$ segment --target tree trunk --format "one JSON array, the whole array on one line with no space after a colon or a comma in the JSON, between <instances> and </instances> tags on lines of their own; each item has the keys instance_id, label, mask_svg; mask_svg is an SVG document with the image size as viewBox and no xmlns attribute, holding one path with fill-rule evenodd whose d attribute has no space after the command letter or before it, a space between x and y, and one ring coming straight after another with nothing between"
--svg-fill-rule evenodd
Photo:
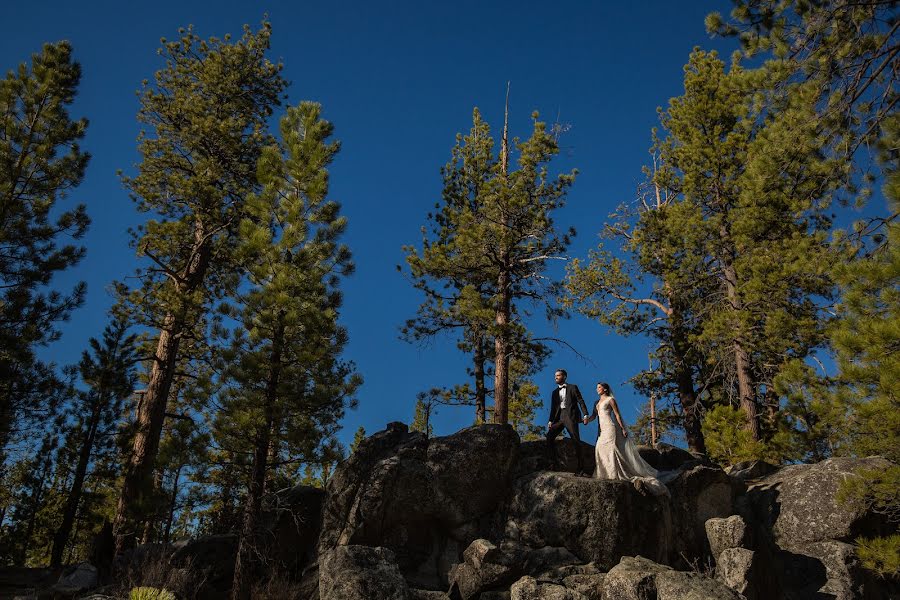
<instances>
[{"instance_id":1,"label":"tree trunk","mask_svg":"<svg viewBox=\"0 0 900 600\"><path fill-rule=\"evenodd\" d=\"M44 490L44 486L50 467L50 460L46 458L42 466L40 477L38 484L34 489L33 495L30 499L31 505L31 509L24 536L21 556L19 558L18 564L13 566L24 566L27 559L28 553L36 524L36 519L37 513L43 502Z\"/></svg>"},{"instance_id":2,"label":"tree trunk","mask_svg":"<svg viewBox=\"0 0 900 600\"><path fill-rule=\"evenodd\" d=\"M166 523L164 533L163 543L167 546L170 542L170 536L177 500L178 486L182 465L179 465L175 472L172 489L171 500L170 498L169 509Z\"/></svg>"},{"instance_id":3,"label":"tree trunk","mask_svg":"<svg viewBox=\"0 0 900 600\"><path fill-rule=\"evenodd\" d=\"M100 418L100 411L101 401L98 397L93 407L87 435L82 443L71 489L70 489L63 512L61 524L54 534L50 566L55 569L61 565L64 551L69 539L78 509L88 466L93 447Z\"/></svg>"},{"instance_id":4,"label":"tree trunk","mask_svg":"<svg viewBox=\"0 0 900 600\"><path fill-rule=\"evenodd\" d=\"M475 341L474 352L475 401L476 407L476 423L481 424L486 422L486 396L485 373L485 362L486 360L483 335L478 334Z\"/></svg>"},{"instance_id":5,"label":"tree trunk","mask_svg":"<svg viewBox=\"0 0 900 600\"><path fill-rule=\"evenodd\" d=\"M675 371L676 383L683 414L685 433L689 451L702 454L706 454L705 440L702 432L699 401L693 383L693 377L688 359L688 344L682 315L670 298L670 305L672 309L669 319L672 335L672 343L675 362Z\"/></svg>"},{"instance_id":6,"label":"tree trunk","mask_svg":"<svg viewBox=\"0 0 900 600\"><path fill-rule=\"evenodd\" d=\"M264 410L265 422L256 435L251 479L245 502L243 520L238 550L235 561L231 600L249 600L251 591L251 570L253 562L253 556L256 550L256 530L261 508L261 502L265 489L268 455L270 451L272 426L275 420L276 405L281 368L282 347L285 328L282 314L273 337L273 342L269 376L266 389Z\"/></svg>"},{"instance_id":7,"label":"tree trunk","mask_svg":"<svg viewBox=\"0 0 900 600\"><path fill-rule=\"evenodd\" d=\"M509 354L508 327L511 311L511 300L510 277L509 272L504 269L501 273L498 282L500 300L496 315L495 323L498 329L495 339L495 367L494 400L495 404L494 415L494 423L504 424L508 423L509 362Z\"/></svg>"},{"instance_id":8,"label":"tree trunk","mask_svg":"<svg viewBox=\"0 0 900 600\"><path fill-rule=\"evenodd\" d=\"M754 440L760 440L760 434L756 402L752 384L750 357L743 343L741 335L737 334L732 342L738 386L738 391L740 406L747 416L747 428L751 433ZM742 310L742 304L737 292L737 274L729 260L724 267L726 293L730 308L735 312Z\"/></svg>"},{"instance_id":9,"label":"tree trunk","mask_svg":"<svg viewBox=\"0 0 900 600\"><path fill-rule=\"evenodd\" d=\"M131 455L126 466L122 490L118 503L114 526L117 555L133 546L138 522L147 514L146 502L157 455L169 394L177 364L179 347L182 336L187 308L182 308L177 316L170 312L164 318L150 372L149 381L136 418L137 423ZM197 220L194 229L194 242L190 259L179 279L177 286L180 298L187 298L202 282L209 267L210 253L210 242L206 237L206 229L202 222Z\"/></svg>"}]
</instances>

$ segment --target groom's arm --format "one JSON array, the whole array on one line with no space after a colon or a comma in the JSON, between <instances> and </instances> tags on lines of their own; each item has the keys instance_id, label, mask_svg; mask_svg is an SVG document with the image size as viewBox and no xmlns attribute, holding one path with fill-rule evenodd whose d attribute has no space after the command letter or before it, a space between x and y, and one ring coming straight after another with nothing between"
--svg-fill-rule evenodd
<instances>
[{"instance_id":1,"label":"groom's arm","mask_svg":"<svg viewBox=\"0 0 900 600\"><path fill-rule=\"evenodd\" d=\"M581 409L582 415L588 415L588 411L584 400L579 388L578 389L576 385L577 395L577 400L579 405Z\"/></svg>"}]
</instances>

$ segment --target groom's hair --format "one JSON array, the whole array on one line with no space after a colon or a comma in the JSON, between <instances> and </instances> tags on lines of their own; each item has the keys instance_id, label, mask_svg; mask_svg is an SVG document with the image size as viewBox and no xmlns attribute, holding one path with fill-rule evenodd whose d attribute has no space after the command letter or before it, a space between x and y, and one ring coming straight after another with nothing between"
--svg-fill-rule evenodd
<instances>
[{"instance_id":1,"label":"groom's hair","mask_svg":"<svg viewBox=\"0 0 900 600\"><path fill-rule=\"evenodd\" d=\"M567 371L564 369L558 369L554 372L558 372L563 374L565 378L566 376L567 378Z\"/></svg>"}]
</instances>

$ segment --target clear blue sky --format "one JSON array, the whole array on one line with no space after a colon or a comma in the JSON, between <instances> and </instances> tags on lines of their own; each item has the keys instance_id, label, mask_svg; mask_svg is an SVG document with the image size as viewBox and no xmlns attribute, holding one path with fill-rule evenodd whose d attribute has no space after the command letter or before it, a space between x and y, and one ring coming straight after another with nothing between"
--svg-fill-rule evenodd
<instances>
[{"instance_id":1,"label":"clear blue sky","mask_svg":"<svg viewBox=\"0 0 900 600\"><path fill-rule=\"evenodd\" d=\"M84 74L73 115L91 120L84 146L94 155L84 182L71 197L86 204L93 222L86 240L88 258L56 281L62 287L80 279L88 282L87 302L63 328L63 338L44 354L60 364L75 362L89 337L100 335L111 300L107 284L132 272L136 263L125 230L141 221L115 173L131 170L137 159L136 89L162 65L156 53L160 37L176 38L178 28L192 23L201 37L239 32L244 22L256 26L266 11L273 26L273 58L283 59L291 103L312 99L323 104L325 117L334 123L343 148L332 169L332 197L342 202L351 224L346 239L354 253L358 272L346 283L343 322L352 336L347 354L365 378L358 410L348 413L341 439L347 444L360 424L371 434L393 420L410 421L417 391L464 381L466 361L448 337L421 349L398 340L398 325L413 315L421 299L395 269L403 260L401 245L419 241L420 229L441 191L440 167L447 161L456 132L468 130L475 105L496 128L500 125L506 81L511 81L511 126L513 135L528 135L532 110L539 110L543 118L571 124L557 167L581 171L557 224L579 230L570 255L585 256L609 211L632 197L648 155L650 128L657 124L656 108L682 92L682 68L692 47L717 48L727 54L735 48L731 40L710 40L702 21L711 10L730 11L727 0L604 2L361 2L165 2L11 2L4 6L0 32L0 66L6 70L29 58L45 41L71 40ZM566 349L558 349L537 379L546 398L552 389L554 368L565 367L591 400L597 379L611 382L629 423L643 401L624 382L647 364L647 340L621 338L578 316L560 323L554 335L565 339L591 360L588 364ZM436 434L450 433L472 422L471 408L442 408L435 419ZM596 428L582 429L591 441Z\"/></svg>"}]
</instances>

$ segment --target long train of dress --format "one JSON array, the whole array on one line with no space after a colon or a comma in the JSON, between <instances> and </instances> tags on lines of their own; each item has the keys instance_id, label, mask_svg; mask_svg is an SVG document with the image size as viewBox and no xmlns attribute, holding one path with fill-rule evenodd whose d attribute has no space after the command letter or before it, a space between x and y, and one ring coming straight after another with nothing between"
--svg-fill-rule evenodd
<instances>
[{"instance_id":1,"label":"long train of dress","mask_svg":"<svg viewBox=\"0 0 900 600\"><path fill-rule=\"evenodd\" d=\"M616 423L609 397L598 401L588 421L598 418L600 433L595 448L596 469L593 476L600 479L629 480L637 485L641 483L653 493L657 495L668 495L668 489L660 480L660 473L643 460L631 438L623 436L620 427Z\"/></svg>"}]
</instances>

